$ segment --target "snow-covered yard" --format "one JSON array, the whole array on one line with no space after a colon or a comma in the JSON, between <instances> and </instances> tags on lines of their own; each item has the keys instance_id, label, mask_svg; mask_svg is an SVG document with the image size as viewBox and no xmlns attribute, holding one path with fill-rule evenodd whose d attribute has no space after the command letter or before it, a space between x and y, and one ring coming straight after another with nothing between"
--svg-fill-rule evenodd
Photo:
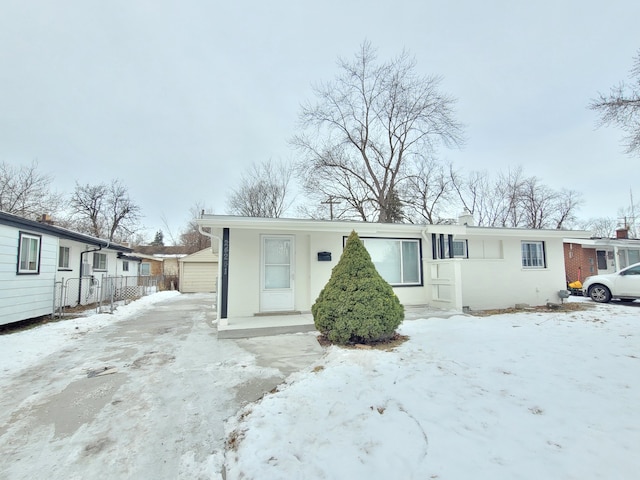
<instances>
[{"instance_id":1,"label":"snow-covered yard","mask_svg":"<svg viewBox=\"0 0 640 480\"><path fill-rule=\"evenodd\" d=\"M171 313L180 297L168 292L147 297L109 314L60 322L0 337L0 384L4 411L0 417L14 426L0 425L0 478L32 478L35 471L57 478L221 478L224 470L228 479L537 479L637 479L640 466L640 303L597 305L586 299L573 299L592 308L579 312L521 313L479 317L460 316L406 321L400 331L410 338L392 351L330 347L322 360L293 375L273 393L237 412L232 408L239 387L269 376L277 381L278 369L258 366L254 355L232 340L217 341L198 311L188 308L180 327L152 323L140 346L123 339L140 330L141 319ZM46 410L49 397L87 380L84 368L102 359L118 367L113 395L91 422L59 432L33 416L34 409ZM139 363L144 359L158 361L160 353L176 358L161 365ZM224 420L227 440L233 447L223 453Z\"/></svg>"},{"instance_id":2,"label":"snow-covered yard","mask_svg":"<svg viewBox=\"0 0 640 480\"><path fill-rule=\"evenodd\" d=\"M291 376L279 391L248 407L226 425L228 438L235 447L227 452L227 479L470 479L636 479L640 470L640 304L595 305L586 300L593 309L571 312L505 314L481 318L459 316L448 319L430 319L405 322L400 329L410 340L392 351L365 350L330 347L322 365Z\"/></svg>"}]
</instances>

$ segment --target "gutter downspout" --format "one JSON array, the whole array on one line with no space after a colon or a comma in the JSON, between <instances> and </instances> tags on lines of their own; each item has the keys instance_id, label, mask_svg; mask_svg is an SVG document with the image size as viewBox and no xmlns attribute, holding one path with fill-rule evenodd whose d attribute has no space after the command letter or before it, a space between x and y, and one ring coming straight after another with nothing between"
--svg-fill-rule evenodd
<instances>
[{"instance_id":1,"label":"gutter downspout","mask_svg":"<svg viewBox=\"0 0 640 480\"><path fill-rule=\"evenodd\" d=\"M220 254L223 250L222 239L221 237L210 232L204 231L201 225L199 223L198 228L199 233L211 239L211 249L213 254L213 239L216 239L218 246L218 272L217 277L219 281L222 277L222 270L224 259L224 253L222 259L220 258ZM226 300L225 298L224 312L222 312L222 289L217 281L216 290L216 313L219 326L227 326L228 324L226 308ZM227 286L224 286L226 296L226 290ZM227 241L228 239L228 232L227 234Z\"/></svg>"}]
</instances>

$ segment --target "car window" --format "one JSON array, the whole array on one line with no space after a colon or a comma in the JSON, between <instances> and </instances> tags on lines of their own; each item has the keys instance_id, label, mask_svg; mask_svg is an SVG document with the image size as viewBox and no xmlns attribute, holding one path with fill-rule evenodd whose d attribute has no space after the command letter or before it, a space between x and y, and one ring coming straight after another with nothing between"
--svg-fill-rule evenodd
<instances>
[{"instance_id":1,"label":"car window","mask_svg":"<svg viewBox=\"0 0 640 480\"><path fill-rule=\"evenodd\" d=\"M624 271L624 275L640 275L640 265L628 269Z\"/></svg>"}]
</instances>

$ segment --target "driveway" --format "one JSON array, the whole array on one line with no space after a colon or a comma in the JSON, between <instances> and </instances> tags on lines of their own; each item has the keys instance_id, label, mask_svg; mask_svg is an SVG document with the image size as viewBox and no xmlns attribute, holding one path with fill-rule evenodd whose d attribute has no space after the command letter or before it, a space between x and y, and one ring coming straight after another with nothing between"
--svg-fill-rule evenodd
<instances>
[{"instance_id":1,"label":"driveway","mask_svg":"<svg viewBox=\"0 0 640 480\"><path fill-rule=\"evenodd\" d=\"M309 367L323 354L313 333L241 340L218 340L213 321L212 297L204 294L172 296L136 313L94 330L81 328L53 352L24 364L18 369L2 371L0 375L0 478L29 479L45 476L54 479L123 478L221 478L224 450L224 421L248 402L254 401L283 381L291 372ZM26 337L31 342L45 341L48 329L44 326L8 338L19 342Z\"/></svg>"}]
</instances>

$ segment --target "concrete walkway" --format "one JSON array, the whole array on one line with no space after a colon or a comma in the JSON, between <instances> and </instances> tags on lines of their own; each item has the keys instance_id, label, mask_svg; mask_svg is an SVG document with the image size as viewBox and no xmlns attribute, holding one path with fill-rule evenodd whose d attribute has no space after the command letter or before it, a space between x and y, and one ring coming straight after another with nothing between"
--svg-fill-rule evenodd
<instances>
[{"instance_id":1,"label":"concrete walkway","mask_svg":"<svg viewBox=\"0 0 640 480\"><path fill-rule=\"evenodd\" d=\"M156 479L197 478L221 478L225 438L224 422L244 405L256 400L282 382L292 372L309 367L321 358L323 351L313 334L298 334L238 340L218 339L213 320L212 297L202 294L175 296L131 317L101 329L78 335L62 348L8 378L2 378L3 391L0 401L0 475L2 479L62 478ZM33 330L30 335L46 335L46 328Z\"/></svg>"}]
</instances>

